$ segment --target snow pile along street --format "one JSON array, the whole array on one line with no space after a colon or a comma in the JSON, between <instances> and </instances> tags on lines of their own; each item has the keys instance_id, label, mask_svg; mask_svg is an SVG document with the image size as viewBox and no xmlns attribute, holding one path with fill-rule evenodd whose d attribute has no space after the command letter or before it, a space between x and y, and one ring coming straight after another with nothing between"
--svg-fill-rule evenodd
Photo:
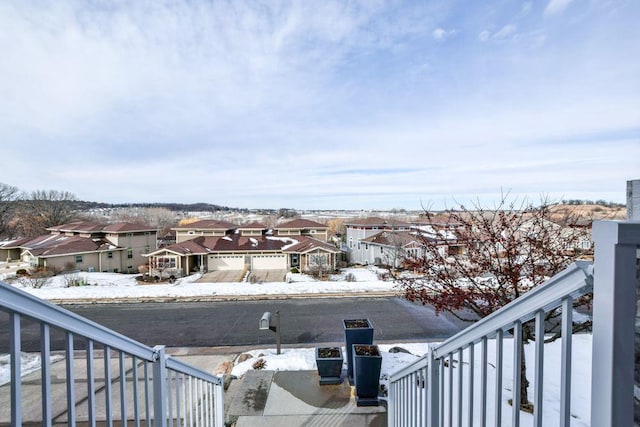
<instances>
[{"instance_id":1,"label":"snow pile along street","mask_svg":"<svg viewBox=\"0 0 640 427\"><path fill-rule=\"evenodd\" d=\"M251 284L246 282L218 283L195 282L203 276L196 274L182 278L171 284L139 284L135 275L115 273L81 272L76 275L86 285L67 287L67 281L64 275L55 276L49 279L46 285L39 289L26 287L17 282L11 284L33 295L46 300L60 300L89 299L98 300L121 299L164 298L226 296L279 295L348 293L391 292L397 291L393 282L380 280L377 274L378 268L344 268L339 275L331 276L332 280L318 281L307 275L288 273L286 281ZM344 279L348 274L352 282Z\"/></svg>"}]
</instances>

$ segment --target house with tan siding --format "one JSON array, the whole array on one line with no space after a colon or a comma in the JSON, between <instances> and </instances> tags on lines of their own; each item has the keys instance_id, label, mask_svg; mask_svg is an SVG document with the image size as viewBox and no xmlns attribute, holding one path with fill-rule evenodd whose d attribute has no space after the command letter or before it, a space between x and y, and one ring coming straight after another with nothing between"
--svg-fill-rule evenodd
<instances>
[{"instance_id":1,"label":"house with tan siding","mask_svg":"<svg viewBox=\"0 0 640 427\"><path fill-rule=\"evenodd\" d=\"M328 241L328 226L314 221L303 219L294 220L279 224L274 229L276 235L281 236L299 236L299 235L312 237L322 241Z\"/></svg>"},{"instance_id":2,"label":"house with tan siding","mask_svg":"<svg viewBox=\"0 0 640 427\"><path fill-rule=\"evenodd\" d=\"M326 238L328 227L318 223L303 220L303 222L286 223L283 228L276 227L275 232L258 223L239 225L214 221L200 221L177 228L177 235L186 230L192 232L192 239L184 240L189 234L182 234L177 243L147 254L151 274L158 275L169 268L181 275L198 271L235 270L239 271L256 270L288 270L295 267L303 271L310 271L315 268L321 268L326 271L335 270L341 251L333 245L315 237ZM199 224L205 228L199 229ZM212 230L217 234L211 235Z\"/></svg>"},{"instance_id":3,"label":"house with tan siding","mask_svg":"<svg viewBox=\"0 0 640 427\"><path fill-rule=\"evenodd\" d=\"M34 268L46 268L59 271L71 269L85 271L120 272L136 273L139 265L146 263L146 258L142 255L156 249L157 228L136 224L126 223L104 224L82 221L78 221L48 228L49 234L0 245L7 257L14 257L18 254L19 258Z\"/></svg>"}]
</instances>

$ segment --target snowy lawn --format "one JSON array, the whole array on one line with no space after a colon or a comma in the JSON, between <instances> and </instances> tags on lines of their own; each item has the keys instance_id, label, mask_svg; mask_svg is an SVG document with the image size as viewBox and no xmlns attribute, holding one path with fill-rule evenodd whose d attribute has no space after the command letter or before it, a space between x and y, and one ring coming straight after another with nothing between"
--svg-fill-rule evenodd
<instances>
[{"instance_id":1,"label":"snowy lawn","mask_svg":"<svg viewBox=\"0 0 640 427\"><path fill-rule=\"evenodd\" d=\"M352 293L396 291L394 282L379 280L377 274L379 269L371 268L349 268L342 270L340 275L334 275L330 281L317 281L309 276L301 274L287 274L287 281L255 284L245 282L223 283L195 283L202 275L196 274L179 279L173 284L140 284L135 280L136 275L130 275L115 273L93 273L83 272L79 273L75 276L87 285L67 287L67 280L63 274L50 278L46 285L40 289L25 287L18 282L12 284L40 298L48 300L80 299L141 298L167 297L243 296L260 295L297 294ZM343 279L349 274L356 280L347 282Z\"/></svg>"}]
</instances>

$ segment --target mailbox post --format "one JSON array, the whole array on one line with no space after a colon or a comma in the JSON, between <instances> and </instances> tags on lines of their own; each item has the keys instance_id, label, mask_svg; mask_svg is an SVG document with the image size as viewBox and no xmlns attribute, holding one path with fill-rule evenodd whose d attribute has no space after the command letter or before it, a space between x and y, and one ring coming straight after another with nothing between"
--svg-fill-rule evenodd
<instances>
[{"instance_id":1,"label":"mailbox post","mask_svg":"<svg viewBox=\"0 0 640 427\"><path fill-rule=\"evenodd\" d=\"M280 321L280 315L278 310L275 314L275 319L273 319L270 312L265 312L261 318L259 322L259 330L271 330L275 332L276 336L276 340L277 354L281 354L281 344Z\"/></svg>"}]
</instances>

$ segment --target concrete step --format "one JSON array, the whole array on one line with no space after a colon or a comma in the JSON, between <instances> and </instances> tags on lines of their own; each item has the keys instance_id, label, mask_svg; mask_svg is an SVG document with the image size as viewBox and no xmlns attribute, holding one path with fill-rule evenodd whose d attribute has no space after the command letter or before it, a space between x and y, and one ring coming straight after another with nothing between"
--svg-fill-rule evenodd
<instances>
[{"instance_id":1,"label":"concrete step","mask_svg":"<svg viewBox=\"0 0 640 427\"><path fill-rule=\"evenodd\" d=\"M270 416L242 416L237 419L235 427L280 427L284 426L291 427L311 427L315 426L320 427L335 426L354 427L382 427L387 425L386 413L379 413L377 414L342 414L320 415L292 415Z\"/></svg>"}]
</instances>

